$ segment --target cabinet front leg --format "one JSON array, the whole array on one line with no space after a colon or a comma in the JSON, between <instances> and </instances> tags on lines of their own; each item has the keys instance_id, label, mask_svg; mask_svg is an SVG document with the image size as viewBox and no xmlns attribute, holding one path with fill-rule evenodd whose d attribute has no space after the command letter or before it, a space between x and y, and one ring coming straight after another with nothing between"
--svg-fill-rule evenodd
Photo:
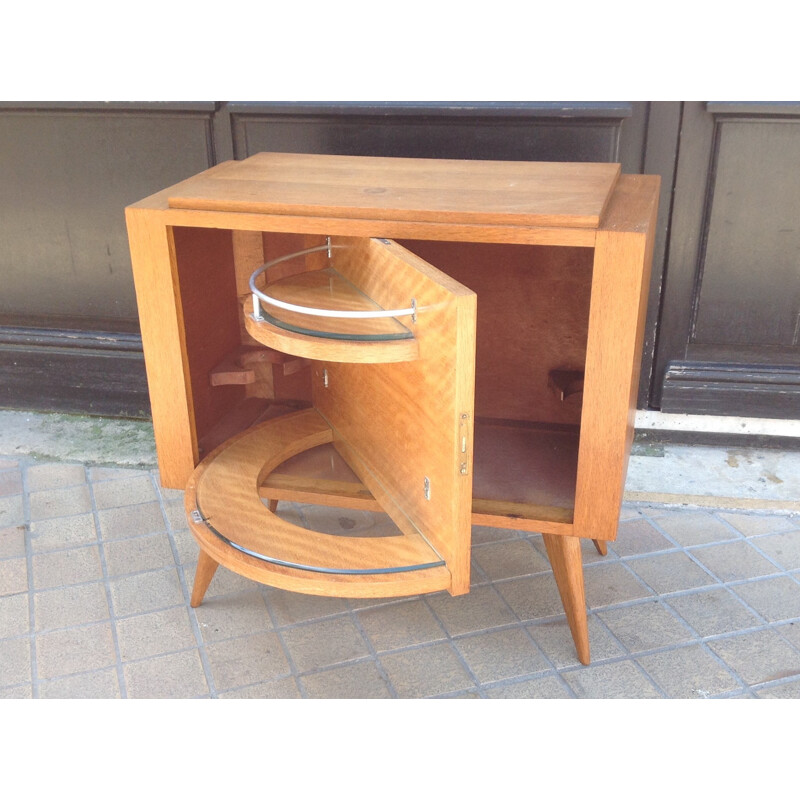
<instances>
[{"instance_id":1,"label":"cabinet front leg","mask_svg":"<svg viewBox=\"0 0 800 800\"><path fill-rule=\"evenodd\" d=\"M200 549L198 561L190 603L191 607L195 608L200 605L219 564L204 551Z\"/></svg>"},{"instance_id":2,"label":"cabinet front leg","mask_svg":"<svg viewBox=\"0 0 800 800\"><path fill-rule=\"evenodd\" d=\"M585 665L590 664L590 653L588 635L588 623L585 599L584 579L581 552L581 541L579 537L548 534L543 534L543 538L556 581L580 662Z\"/></svg>"}]
</instances>

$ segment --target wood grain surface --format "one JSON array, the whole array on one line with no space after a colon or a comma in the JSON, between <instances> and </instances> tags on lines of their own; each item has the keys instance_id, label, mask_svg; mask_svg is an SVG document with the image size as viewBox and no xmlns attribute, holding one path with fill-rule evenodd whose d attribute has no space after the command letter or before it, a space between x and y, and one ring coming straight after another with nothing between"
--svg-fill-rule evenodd
<instances>
[{"instance_id":1,"label":"wood grain surface","mask_svg":"<svg viewBox=\"0 0 800 800\"><path fill-rule=\"evenodd\" d=\"M175 187L167 202L173 208L395 220L516 224L535 226L597 227L619 174L619 164L480 161L470 161L468 170L463 161L401 158L381 158L274 153L260 153L242 161L227 162L210 173L197 176Z\"/></svg>"}]
</instances>

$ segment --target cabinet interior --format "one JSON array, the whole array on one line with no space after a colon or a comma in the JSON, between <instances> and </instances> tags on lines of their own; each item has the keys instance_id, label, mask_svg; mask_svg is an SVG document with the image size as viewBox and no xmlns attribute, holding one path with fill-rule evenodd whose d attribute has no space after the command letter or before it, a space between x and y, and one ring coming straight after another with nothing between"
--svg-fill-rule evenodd
<instances>
[{"instance_id":1,"label":"cabinet interior","mask_svg":"<svg viewBox=\"0 0 800 800\"><path fill-rule=\"evenodd\" d=\"M571 523L574 502L593 261L592 248L407 240L397 242L477 294L473 512L510 527L519 518ZM190 377L198 461L231 436L256 422L312 405L311 362L277 353L265 359L245 329L243 306L247 299L250 268L243 269L242 244L230 230L174 227L172 232L185 329L184 351ZM322 486L326 504L370 509L370 498L330 445L331 454L301 453L276 470L262 494L271 498L290 497L312 500ZM324 238L294 234L264 233L250 260L252 268L267 260L320 243ZM319 269L325 261L309 257L300 269Z\"/></svg>"}]
</instances>

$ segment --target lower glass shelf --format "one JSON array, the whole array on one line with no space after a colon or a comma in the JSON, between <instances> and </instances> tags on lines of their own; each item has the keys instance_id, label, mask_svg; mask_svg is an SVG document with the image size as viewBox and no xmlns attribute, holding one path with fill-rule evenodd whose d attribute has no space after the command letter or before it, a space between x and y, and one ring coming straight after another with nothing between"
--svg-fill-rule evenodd
<instances>
[{"instance_id":1,"label":"lower glass shelf","mask_svg":"<svg viewBox=\"0 0 800 800\"><path fill-rule=\"evenodd\" d=\"M432 591L447 588L450 582L450 574L442 559L418 533L371 537L334 535L305 529L284 520L268 509L260 495L259 486L275 467L299 453L332 440L332 430L317 411L309 409L273 419L232 438L209 455L196 470L187 488L185 499L190 527L201 548L216 562L261 582L297 591L344 596L390 596Z\"/></svg>"}]
</instances>

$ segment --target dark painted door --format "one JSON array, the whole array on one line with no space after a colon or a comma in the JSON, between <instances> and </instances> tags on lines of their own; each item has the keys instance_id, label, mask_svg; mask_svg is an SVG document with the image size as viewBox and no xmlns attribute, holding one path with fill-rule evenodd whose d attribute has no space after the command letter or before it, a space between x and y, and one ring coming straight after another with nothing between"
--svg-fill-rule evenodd
<instances>
[{"instance_id":1,"label":"dark painted door","mask_svg":"<svg viewBox=\"0 0 800 800\"><path fill-rule=\"evenodd\" d=\"M662 411L797 419L800 412L800 116L799 103L685 103L683 109L668 254L650 405Z\"/></svg>"}]
</instances>

